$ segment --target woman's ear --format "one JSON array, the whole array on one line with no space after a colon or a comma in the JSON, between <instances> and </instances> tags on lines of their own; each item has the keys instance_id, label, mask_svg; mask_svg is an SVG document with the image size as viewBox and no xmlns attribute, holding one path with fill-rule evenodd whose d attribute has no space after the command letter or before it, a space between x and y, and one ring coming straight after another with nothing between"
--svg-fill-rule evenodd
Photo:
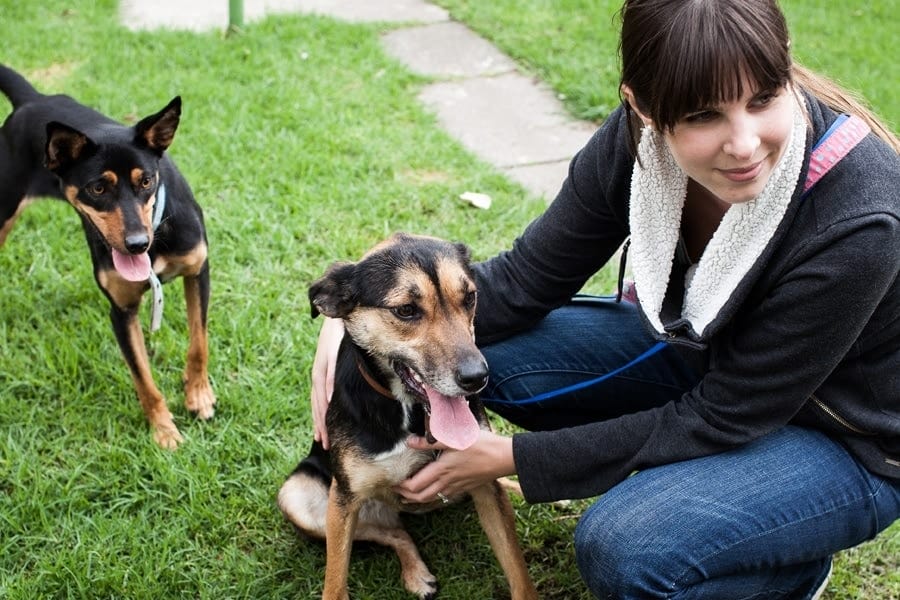
<instances>
[{"instance_id":1,"label":"woman's ear","mask_svg":"<svg viewBox=\"0 0 900 600\"><path fill-rule=\"evenodd\" d=\"M639 108L634 95L630 87L626 84L622 84L620 89L623 97L629 105L631 109L638 117L642 122L644 126L652 126L652 120L649 116L644 114Z\"/></svg>"}]
</instances>

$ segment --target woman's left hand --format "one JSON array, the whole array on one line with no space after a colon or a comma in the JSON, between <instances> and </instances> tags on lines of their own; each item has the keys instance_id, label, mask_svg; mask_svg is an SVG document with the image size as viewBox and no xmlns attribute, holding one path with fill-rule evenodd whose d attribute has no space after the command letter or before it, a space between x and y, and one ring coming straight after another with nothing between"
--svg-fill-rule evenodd
<instances>
[{"instance_id":1,"label":"woman's left hand","mask_svg":"<svg viewBox=\"0 0 900 600\"><path fill-rule=\"evenodd\" d=\"M453 450L440 443L430 444L425 438L414 436L407 439L407 445L412 448L422 450L442 450L438 459L424 467L414 475L394 488L409 503L429 503L440 497L438 494L448 497L466 492L498 478L516 474L512 448L512 439L489 431L482 431L474 444L465 450Z\"/></svg>"}]
</instances>

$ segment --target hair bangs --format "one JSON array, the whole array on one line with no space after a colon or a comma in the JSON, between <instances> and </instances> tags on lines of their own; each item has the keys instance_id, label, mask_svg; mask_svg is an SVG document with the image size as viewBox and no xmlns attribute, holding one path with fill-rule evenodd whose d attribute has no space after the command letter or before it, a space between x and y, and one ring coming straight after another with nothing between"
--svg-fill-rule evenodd
<instances>
[{"instance_id":1,"label":"hair bangs","mask_svg":"<svg viewBox=\"0 0 900 600\"><path fill-rule=\"evenodd\" d=\"M749 81L755 91L779 88L789 81L791 60L788 49L786 25L780 19L761 19L757 13L746 8L754 3L722 3L701 0L684 4L678 27L670 27L663 38L656 77L649 95L651 117L659 128L671 130L685 115L739 99L745 93L744 86Z\"/></svg>"}]
</instances>

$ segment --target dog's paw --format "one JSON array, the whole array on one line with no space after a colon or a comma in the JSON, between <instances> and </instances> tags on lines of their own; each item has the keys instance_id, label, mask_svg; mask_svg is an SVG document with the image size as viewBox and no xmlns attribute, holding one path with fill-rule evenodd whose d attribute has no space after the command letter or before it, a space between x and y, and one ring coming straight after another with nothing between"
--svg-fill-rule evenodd
<instances>
[{"instance_id":1,"label":"dog's paw","mask_svg":"<svg viewBox=\"0 0 900 600\"><path fill-rule=\"evenodd\" d=\"M437 597L437 586L435 581L434 583L434 591L427 594L423 596L421 596L421 600L435 600Z\"/></svg>"},{"instance_id":2,"label":"dog's paw","mask_svg":"<svg viewBox=\"0 0 900 600\"><path fill-rule=\"evenodd\" d=\"M173 425L169 426L154 427L153 434L154 441L161 447L168 450L175 450L184 440L177 428Z\"/></svg>"},{"instance_id":3,"label":"dog's paw","mask_svg":"<svg viewBox=\"0 0 900 600\"><path fill-rule=\"evenodd\" d=\"M190 412L195 413L197 417L203 420L207 420L213 417L215 412L216 397L208 381L209 380L192 381L188 380L185 384L185 406Z\"/></svg>"},{"instance_id":4,"label":"dog's paw","mask_svg":"<svg viewBox=\"0 0 900 600\"><path fill-rule=\"evenodd\" d=\"M404 585L408 591L421 600L434 600L437 596L438 587L436 579L423 563L412 568L406 569L402 574Z\"/></svg>"}]
</instances>

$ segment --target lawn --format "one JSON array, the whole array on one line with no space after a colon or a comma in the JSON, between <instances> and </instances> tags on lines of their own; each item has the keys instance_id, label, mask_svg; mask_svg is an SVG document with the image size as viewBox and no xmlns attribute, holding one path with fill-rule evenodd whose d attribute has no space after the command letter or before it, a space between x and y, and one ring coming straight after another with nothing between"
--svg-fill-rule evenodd
<instances>
[{"instance_id":1,"label":"lawn","mask_svg":"<svg viewBox=\"0 0 900 600\"><path fill-rule=\"evenodd\" d=\"M301 540L279 514L274 501L278 487L310 444L309 369L319 323L310 318L305 289L335 259L351 259L396 229L468 241L477 259L502 251L544 204L462 149L415 100L421 80L384 55L378 40L384 26L347 24L312 16L281 16L248 25L238 36L176 32L132 33L117 23L114 0L0 1L1 60L26 74L42 92L65 92L119 120L130 123L163 107L176 94L184 100L182 122L170 152L189 180L205 212L211 246L212 300L210 311L211 376L220 404L211 422L196 422L183 407L180 380L188 338L179 281L167 287L163 328L148 338L154 374L187 441L176 453L155 448L109 326L107 301L93 284L89 257L77 216L61 202L42 202L28 208L0 252L0 269L6 281L0 307L0 598L14 600L45 598L310 598L320 592L324 547ZM447 599L504 598L505 583L473 515L462 506L408 522ZM519 532L543 599L588 598L572 558L572 531L583 504L530 506L516 499ZM873 542L841 556L830 598L900 598L900 526ZM569 66L594 70L587 58L559 54L553 60L497 36L493 40L556 86L580 116L602 117L613 102L592 94L610 89L610 77L581 82ZM360 546L350 577L357 598L404 598L396 558L385 550ZM459 4L443 3L483 33L521 28L520 39L555 30L554 43L591 33L579 17L554 23L493 22ZM610 16L595 4L560 3L559 14L588 15L606 24ZM468 189L489 193L495 203L487 213L457 200ZM897 73L888 60L872 79ZM541 11L531 11L506 9L507 18ZM607 41L596 57L610 59Z\"/></svg>"}]
</instances>

